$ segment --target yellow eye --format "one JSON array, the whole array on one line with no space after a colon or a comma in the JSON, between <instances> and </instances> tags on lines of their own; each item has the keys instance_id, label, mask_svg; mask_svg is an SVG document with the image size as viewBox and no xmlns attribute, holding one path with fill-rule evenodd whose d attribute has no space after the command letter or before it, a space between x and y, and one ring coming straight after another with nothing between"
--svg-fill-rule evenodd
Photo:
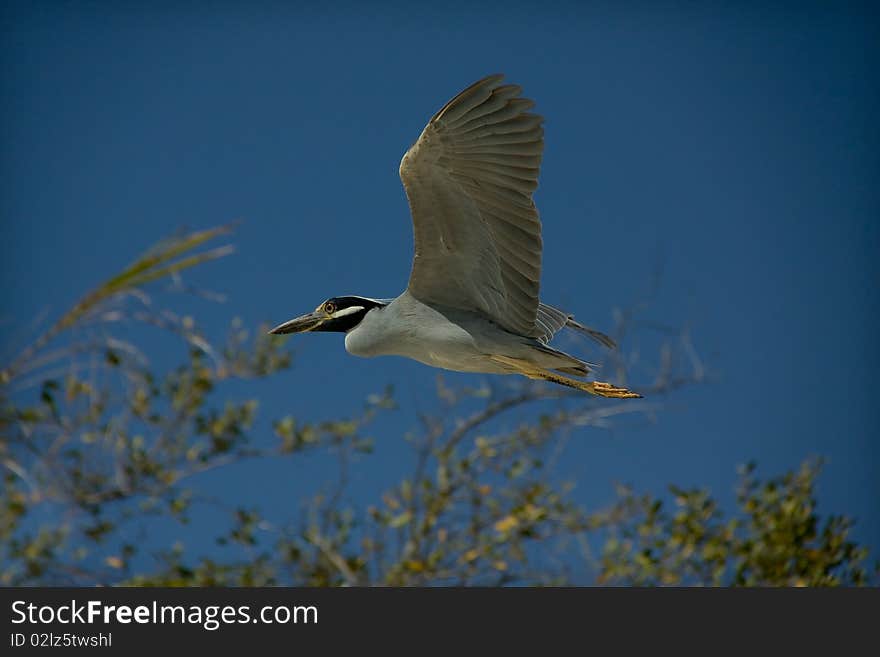
<instances>
[{"instance_id":1,"label":"yellow eye","mask_svg":"<svg viewBox=\"0 0 880 657\"><path fill-rule=\"evenodd\" d=\"M326 302L324 306L324 310L327 314L331 315L336 311L336 307L334 303L330 302Z\"/></svg>"}]
</instances>

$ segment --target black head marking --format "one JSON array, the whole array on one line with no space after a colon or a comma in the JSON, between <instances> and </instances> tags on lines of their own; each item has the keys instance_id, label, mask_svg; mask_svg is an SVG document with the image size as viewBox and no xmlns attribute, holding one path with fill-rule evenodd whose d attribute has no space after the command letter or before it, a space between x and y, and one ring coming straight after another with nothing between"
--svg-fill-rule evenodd
<instances>
[{"instance_id":1,"label":"black head marking","mask_svg":"<svg viewBox=\"0 0 880 657\"><path fill-rule=\"evenodd\" d=\"M355 296L341 296L331 298L324 302L319 308L330 314L338 314L338 317L329 318L316 327L313 331L336 332L346 332L356 327L363 319L370 310L387 306L387 301ZM345 313L349 309L358 309L351 312Z\"/></svg>"}]
</instances>

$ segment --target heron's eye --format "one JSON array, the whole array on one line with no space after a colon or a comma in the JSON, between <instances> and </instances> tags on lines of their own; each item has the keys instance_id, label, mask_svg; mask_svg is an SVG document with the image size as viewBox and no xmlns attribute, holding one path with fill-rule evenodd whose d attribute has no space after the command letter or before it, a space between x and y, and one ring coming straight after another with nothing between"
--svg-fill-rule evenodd
<instances>
[{"instance_id":1,"label":"heron's eye","mask_svg":"<svg viewBox=\"0 0 880 657\"><path fill-rule=\"evenodd\" d=\"M324 310L327 314L331 314L331 315L335 312L336 308L335 304L331 302L327 302L324 306Z\"/></svg>"}]
</instances>

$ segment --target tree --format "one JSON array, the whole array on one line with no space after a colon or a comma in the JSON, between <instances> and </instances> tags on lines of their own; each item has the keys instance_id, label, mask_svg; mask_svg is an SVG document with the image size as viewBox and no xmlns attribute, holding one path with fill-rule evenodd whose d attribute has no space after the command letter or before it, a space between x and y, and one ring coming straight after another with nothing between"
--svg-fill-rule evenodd
<instances>
[{"instance_id":1,"label":"tree","mask_svg":"<svg viewBox=\"0 0 880 657\"><path fill-rule=\"evenodd\" d=\"M752 586L817 586L866 585L870 574L862 564L867 558L867 550L846 539L854 523L847 516L830 516L823 521L816 513L815 485L821 466L821 460L805 461L798 469L762 482L755 477L755 465L751 462L740 469L740 483L737 494L738 514L727 519L708 491L671 486L675 512L669 511L663 500L622 490L615 511L627 520L612 525L612 534L605 546L600 581L641 585L677 585L688 584Z\"/></svg>"},{"instance_id":2,"label":"tree","mask_svg":"<svg viewBox=\"0 0 880 657\"><path fill-rule=\"evenodd\" d=\"M565 433L609 422L613 413L650 413L642 401L615 407L564 389L526 382L515 388L449 389L439 379L437 412L423 415L421 429L407 438L414 454L414 470L371 503L353 505L345 499L350 464L371 454L370 426L376 415L396 406L390 389L375 395L354 416L308 425L291 416L274 419L274 443L258 442L251 435L259 404L254 398L219 403L219 394L235 380L270 377L292 364L283 338L269 337L264 326L251 333L234 320L223 345L213 345L194 319L157 305L152 291L162 281L182 290L181 273L203 262L228 256L230 245L199 250L230 232L223 227L174 237L159 244L88 295L0 371L0 455L5 471L0 510L0 579L4 585L38 584L243 585L280 584L321 585L540 584L585 583L571 573L587 571L596 582L633 584L844 585L867 583L866 550L848 539L852 519L817 516L814 488L819 462L761 483L752 465L744 469L737 514L728 519L707 491L672 488L673 512L666 500L621 489L618 501L607 509L585 510L571 500L569 485L554 480L548 466ZM316 492L284 527L267 527L260 509L242 508L227 499L229 528L216 537L217 548L208 557L190 553L182 545L157 545L131 538L130 527L154 520L177 526L200 521L194 509L205 503L192 479L196 474L257 458L301 458L307 453L332 454L338 466L336 480ZM704 371L685 334L673 336L661 351L658 379L640 389L658 394L703 379ZM136 344L146 326L187 347L186 361L163 369ZM537 407L514 431L501 429L500 417ZM617 381L626 381L625 359L612 361ZM547 402L576 397L578 405L553 406Z\"/></svg>"}]
</instances>

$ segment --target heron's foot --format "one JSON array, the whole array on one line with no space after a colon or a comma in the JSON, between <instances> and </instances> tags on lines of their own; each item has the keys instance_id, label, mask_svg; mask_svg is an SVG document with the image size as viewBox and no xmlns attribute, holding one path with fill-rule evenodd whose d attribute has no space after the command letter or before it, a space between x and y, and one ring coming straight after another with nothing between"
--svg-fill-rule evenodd
<instances>
[{"instance_id":1,"label":"heron's foot","mask_svg":"<svg viewBox=\"0 0 880 657\"><path fill-rule=\"evenodd\" d=\"M587 383L592 389L587 391L599 396L610 398L628 399L629 398L642 398L642 395L634 392L622 387L618 387L606 382L595 381Z\"/></svg>"}]
</instances>

